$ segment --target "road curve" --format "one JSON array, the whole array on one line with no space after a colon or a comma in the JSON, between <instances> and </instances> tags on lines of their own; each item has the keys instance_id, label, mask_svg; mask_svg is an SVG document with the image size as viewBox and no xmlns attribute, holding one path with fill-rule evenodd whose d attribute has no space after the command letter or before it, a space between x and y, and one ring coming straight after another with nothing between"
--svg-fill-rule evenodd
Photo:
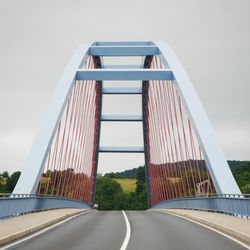
<instances>
[{"instance_id":1,"label":"road curve","mask_svg":"<svg viewBox=\"0 0 250 250\"><path fill-rule=\"evenodd\" d=\"M178 250L182 249L189 250L220 250L242 250L246 248L229 239L215 232L196 224L178 217L153 211L126 211L129 221L131 229L131 235L126 250ZM33 238L11 247L11 249L35 250L50 249L57 250L61 249L102 250L119 250L123 244L126 234L126 225L122 211L99 212L94 211L83 215L79 216L69 221L51 229Z\"/></svg>"}]
</instances>

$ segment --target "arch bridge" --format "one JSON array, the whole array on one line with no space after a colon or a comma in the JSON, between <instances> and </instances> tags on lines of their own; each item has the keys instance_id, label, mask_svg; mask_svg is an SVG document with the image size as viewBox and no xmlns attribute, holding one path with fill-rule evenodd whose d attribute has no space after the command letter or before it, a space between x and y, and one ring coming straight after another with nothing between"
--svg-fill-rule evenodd
<instances>
[{"instance_id":1,"label":"arch bridge","mask_svg":"<svg viewBox=\"0 0 250 250\"><path fill-rule=\"evenodd\" d=\"M2 211L1 217L41 209L65 207L92 207L94 203L98 158L100 153L143 153L145 157L145 165L148 201L149 207L154 208L162 207L167 208L188 208L206 210L217 210L228 213L249 216L249 199L242 195L234 179L218 143L203 107L187 74L175 54L163 41L146 42L95 42L88 45L84 44L79 47L72 57L62 76L51 101L46 115L31 150L22 173L13 193L10 197L1 198ZM144 143L144 147L113 147L100 145L101 126L102 122L142 122ZM141 115L102 114L103 95L140 95L142 100ZM119 87L120 81L137 83L135 87ZM112 87L108 87L105 82L113 82ZM106 62L108 58L116 63L111 64ZM132 61L131 65L126 63Z\"/></svg>"}]
</instances>

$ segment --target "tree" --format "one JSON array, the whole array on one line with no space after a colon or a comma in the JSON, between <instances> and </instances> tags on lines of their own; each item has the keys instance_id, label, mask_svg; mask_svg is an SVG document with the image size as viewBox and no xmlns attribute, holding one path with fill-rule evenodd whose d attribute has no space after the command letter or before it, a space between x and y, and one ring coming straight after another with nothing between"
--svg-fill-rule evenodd
<instances>
[{"instance_id":1,"label":"tree","mask_svg":"<svg viewBox=\"0 0 250 250\"><path fill-rule=\"evenodd\" d=\"M117 205L116 197L119 193L123 192L120 184L116 181L110 178L110 177L105 176L103 177L97 177L96 189L95 202L96 203L98 204L98 209L103 210L113 210Z\"/></svg>"},{"instance_id":2,"label":"tree","mask_svg":"<svg viewBox=\"0 0 250 250\"><path fill-rule=\"evenodd\" d=\"M122 191L120 192L118 192L114 197L114 203L113 210L124 210L124 209L128 210L128 203L129 205L128 200L129 194L127 194Z\"/></svg>"},{"instance_id":3,"label":"tree","mask_svg":"<svg viewBox=\"0 0 250 250\"><path fill-rule=\"evenodd\" d=\"M250 185L250 162L243 162L240 166L233 171L233 174L238 185L242 192L243 193L249 193L250 191L249 187Z\"/></svg>"},{"instance_id":4,"label":"tree","mask_svg":"<svg viewBox=\"0 0 250 250\"><path fill-rule=\"evenodd\" d=\"M14 189L17 182L19 178L21 173L20 171L17 171L13 173L7 181L7 189L10 194Z\"/></svg>"},{"instance_id":5,"label":"tree","mask_svg":"<svg viewBox=\"0 0 250 250\"><path fill-rule=\"evenodd\" d=\"M250 194L250 184L247 184L241 188L242 193L246 194Z\"/></svg>"},{"instance_id":6,"label":"tree","mask_svg":"<svg viewBox=\"0 0 250 250\"><path fill-rule=\"evenodd\" d=\"M106 173L105 176L108 177L112 178L113 179L124 179L125 177L119 173L116 173L112 172L110 173Z\"/></svg>"},{"instance_id":7,"label":"tree","mask_svg":"<svg viewBox=\"0 0 250 250\"><path fill-rule=\"evenodd\" d=\"M137 178L136 187L136 194L139 194L143 192L143 190L147 189L146 188L145 173L145 167L140 166L137 170L136 180Z\"/></svg>"},{"instance_id":8,"label":"tree","mask_svg":"<svg viewBox=\"0 0 250 250\"><path fill-rule=\"evenodd\" d=\"M9 175L8 171L5 171L1 174L2 178L9 178Z\"/></svg>"}]
</instances>

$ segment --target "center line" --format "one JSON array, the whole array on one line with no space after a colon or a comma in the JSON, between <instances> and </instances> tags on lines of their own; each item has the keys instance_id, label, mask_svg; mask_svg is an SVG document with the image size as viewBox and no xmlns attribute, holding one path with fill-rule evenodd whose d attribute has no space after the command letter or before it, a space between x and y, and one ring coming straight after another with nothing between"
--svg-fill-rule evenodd
<instances>
[{"instance_id":1,"label":"center line","mask_svg":"<svg viewBox=\"0 0 250 250\"><path fill-rule=\"evenodd\" d=\"M126 250L127 246L128 245L131 233L131 230L128 218L125 212L122 210L122 214L123 213L126 224L126 235L123 243L120 249L121 250Z\"/></svg>"}]
</instances>

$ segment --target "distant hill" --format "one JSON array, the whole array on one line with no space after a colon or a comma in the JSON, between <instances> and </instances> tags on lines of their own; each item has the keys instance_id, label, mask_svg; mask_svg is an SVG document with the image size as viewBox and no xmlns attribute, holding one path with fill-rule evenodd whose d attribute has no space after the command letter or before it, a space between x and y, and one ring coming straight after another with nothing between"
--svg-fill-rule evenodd
<instances>
[{"instance_id":1,"label":"distant hill","mask_svg":"<svg viewBox=\"0 0 250 250\"><path fill-rule=\"evenodd\" d=\"M135 179L137 175L138 168L132 168L134 169L127 170L120 172L113 172L105 174L105 176L108 176L112 178L116 178L121 179L121 178L130 179ZM231 171L235 171L240 165L240 164L244 163L248 163L250 161L243 161L232 160L228 161L229 166L231 170Z\"/></svg>"},{"instance_id":2,"label":"distant hill","mask_svg":"<svg viewBox=\"0 0 250 250\"><path fill-rule=\"evenodd\" d=\"M121 178L128 179L136 179L137 175L137 173L139 166L138 168L134 168L129 170L127 170L120 172L115 172L107 173L104 175L114 179L123 179Z\"/></svg>"}]
</instances>

